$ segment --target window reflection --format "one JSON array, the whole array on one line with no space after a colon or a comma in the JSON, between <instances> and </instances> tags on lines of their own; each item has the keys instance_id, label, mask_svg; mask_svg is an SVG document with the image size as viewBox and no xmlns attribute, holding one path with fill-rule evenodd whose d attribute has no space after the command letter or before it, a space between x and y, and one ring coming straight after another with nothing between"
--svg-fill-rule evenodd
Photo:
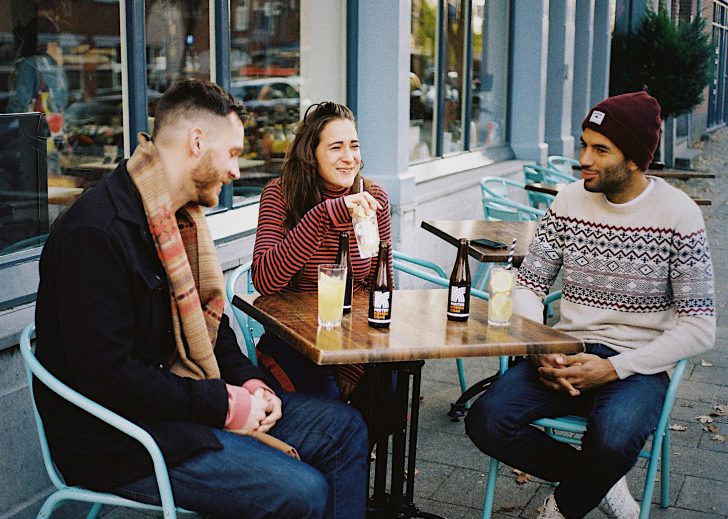
<instances>
[{"instance_id":1,"label":"window reflection","mask_svg":"<svg viewBox=\"0 0 728 519\"><path fill-rule=\"evenodd\" d=\"M149 90L148 95L159 98L176 80L188 78L210 79L210 44L209 21L209 0L145 0L147 65L147 83Z\"/></svg>"},{"instance_id":2,"label":"window reflection","mask_svg":"<svg viewBox=\"0 0 728 519\"><path fill-rule=\"evenodd\" d=\"M495 146L504 144L506 135L508 62L507 55L509 8L509 0L474 0L472 8L472 35L473 47L471 125L470 130L470 148Z\"/></svg>"},{"instance_id":3,"label":"window reflection","mask_svg":"<svg viewBox=\"0 0 728 519\"><path fill-rule=\"evenodd\" d=\"M465 23L465 14L466 0L448 0L446 4L446 38L444 96L444 115L443 154L464 150L464 136L462 104L465 100L463 94L464 90L462 86L465 76L465 33L468 29Z\"/></svg>"},{"instance_id":4,"label":"window reflection","mask_svg":"<svg viewBox=\"0 0 728 519\"><path fill-rule=\"evenodd\" d=\"M119 19L119 5L87 1L45 0L41 2L0 2L0 113L42 112L43 116L32 132L26 117L4 117L3 128L12 134L17 126L23 130L17 137L20 147L30 137L40 157L26 151L18 156L17 168L10 168L15 163L4 155L0 167L21 174L24 178L11 180L9 175L0 175L0 255L37 244L49 225L88 188L113 169L123 153ZM35 209L28 210L29 199Z\"/></svg>"},{"instance_id":5,"label":"window reflection","mask_svg":"<svg viewBox=\"0 0 728 519\"><path fill-rule=\"evenodd\" d=\"M416 161L431 158L435 153L433 116L437 102L435 84L435 69L437 22L437 0L412 0L411 22L410 109L410 161Z\"/></svg>"},{"instance_id":6,"label":"window reflection","mask_svg":"<svg viewBox=\"0 0 728 519\"><path fill-rule=\"evenodd\" d=\"M292 133L299 118L301 82L300 73L300 0L231 0L231 93L245 102L250 114L245 130L244 155L240 158L241 178L233 183L234 203L239 204L260 194L265 183L280 174L284 157L292 138Z\"/></svg>"}]
</instances>

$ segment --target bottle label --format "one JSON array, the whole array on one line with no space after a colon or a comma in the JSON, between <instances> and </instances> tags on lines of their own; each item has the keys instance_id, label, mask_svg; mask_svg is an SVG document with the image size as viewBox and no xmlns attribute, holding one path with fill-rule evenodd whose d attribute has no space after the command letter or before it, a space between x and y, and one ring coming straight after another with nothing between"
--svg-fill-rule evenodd
<instances>
[{"instance_id":1,"label":"bottle label","mask_svg":"<svg viewBox=\"0 0 728 519\"><path fill-rule=\"evenodd\" d=\"M449 292L449 302L447 315L464 317L469 316L469 306L468 302L469 296L469 291L467 286L451 286Z\"/></svg>"},{"instance_id":2,"label":"bottle label","mask_svg":"<svg viewBox=\"0 0 728 519\"><path fill-rule=\"evenodd\" d=\"M386 291L376 291L373 295L373 305L370 311L369 321L376 323L386 323L391 321L390 304L390 292Z\"/></svg>"}]
</instances>

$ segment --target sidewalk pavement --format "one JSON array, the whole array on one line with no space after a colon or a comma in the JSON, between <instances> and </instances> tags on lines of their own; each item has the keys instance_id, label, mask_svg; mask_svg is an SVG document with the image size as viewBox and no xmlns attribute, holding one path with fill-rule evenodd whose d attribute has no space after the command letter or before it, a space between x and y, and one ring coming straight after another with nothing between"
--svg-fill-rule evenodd
<instances>
[{"instance_id":1,"label":"sidewalk pavement","mask_svg":"<svg viewBox=\"0 0 728 519\"><path fill-rule=\"evenodd\" d=\"M659 508L659 484L654 491L651 517L657 519L728 519L728 441L721 442L711 439L715 434L728 436L728 417L714 418L715 432L704 431L705 424L698 422L695 417L709 414L714 405L728 404L728 320L726 316L728 265L728 128L712 134L710 141L700 143L704 153L695 160L695 169L717 173L715 180L696 179L670 182L693 196L712 199L712 205L702 207L708 231L715 273L718 316L718 340L713 350L692 360L686 372L671 419L671 424L684 427L684 431L672 431L670 508ZM455 360L427 361L423 371L422 400L419 423L418 459L415 477L416 504L425 511L451 519L476 519L481 517L483 496L489 459L476 448L465 434L463 422L452 422L446 415L450 404L459 397ZM549 484L537 479L518 485L511 467L500 464L493 513L494 519L517 518L534 519L544 499L553 489ZM497 368L495 359L465 359L468 381L475 382L495 372ZM647 462L641 459L627 477L632 494L637 500L641 499ZM121 509L111 509L103 516L107 519L144 518L148 515ZM604 519L602 512L592 511L586 519Z\"/></svg>"},{"instance_id":2,"label":"sidewalk pavement","mask_svg":"<svg viewBox=\"0 0 728 519\"><path fill-rule=\"evenodd\" d=\"M695 169L716 173L716 179L675 180L670 182L693 196L711 199L712 205L702 207L708 233L715 273L718 319L718 338L714 349L692 360L685 374L671 418L671 424L686 427L684 431L672 430L671 437L670 508L659 508L659 484L653 493L651 518L660 519L728 519L728 442L712 440L717 435L728 437L728 417L715 417L713 424L702 424L695 417L709 414L714 405L728 404L728 320L726 313L728 264L728 128L713 133L709 141L699 143L703 153L694 161ZM453 423L445 416L450 404L459 396L455 361L427 362L424 368L418 449L418 458L415 488L418 507L451 519L476 519L481 517L483 496L489 459L466 438L463 422ZM493 513L494 518L535 518L544 499L552 490L549 484L537 479L519 485L511 468L500 464ZM494 359L465 359L468 382L475 382L497 371ZM641 459L627 477L632 494L639 501L642 495L647 460ZM587 519L601 519L605 517L600 511L592 511ZM708 425L714 425L715 432L702 430Z\"/></svg>"}]
</instances>

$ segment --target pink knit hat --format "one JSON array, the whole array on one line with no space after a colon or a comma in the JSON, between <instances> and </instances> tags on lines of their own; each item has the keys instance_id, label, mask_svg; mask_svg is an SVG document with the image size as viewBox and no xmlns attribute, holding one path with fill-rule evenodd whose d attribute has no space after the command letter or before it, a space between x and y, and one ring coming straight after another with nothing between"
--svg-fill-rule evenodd
<instances>
[{"instance_id":1,"label":"pink knit hat","mask_svg":"<svg viewBox=\"0 0 728 519\"><path fill-rule=\"evenodd\" d=\"M654 156L655 151L659 142L661 122L661 108L656 99L645 92L641 91L614 96L602 101L592 108L582 124L582 129L591 129L607 137L619 148L628 160L633 160L642 171L646 171Z\"/></svg>"}]
</instances>

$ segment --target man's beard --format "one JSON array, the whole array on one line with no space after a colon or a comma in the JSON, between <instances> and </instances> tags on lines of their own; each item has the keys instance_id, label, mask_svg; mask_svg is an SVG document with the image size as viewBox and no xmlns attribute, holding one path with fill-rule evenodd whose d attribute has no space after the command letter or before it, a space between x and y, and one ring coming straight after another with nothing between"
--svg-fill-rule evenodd
<instances>
[{"instance_id":1,"label":"man's beard","mask_svg":"<svg viewBox=\"0 0 728 519\"><path fill-rule=\"evenodd\" d=\"M212 164L212 159L208 150L202 158L199 165L192 171L192 178L195 185L196 197L196 203L206 207L215 207L219 204L218 188L221 182L219 172L217 172Z\"/></svg>"},{"instance_id":2,"label":"man's beard","mask_svg":"<svg viewBox=\"0 0 728 519\"><path fill-rule=\"evenodd\" d=\"M615 165L602 170L597 175L590 183L584 182L584 189L590 192L598 192L607 195L618 194L622 192L629 180L630 175L626 160L619 164Z\"/></svg>"}]
</instances>

